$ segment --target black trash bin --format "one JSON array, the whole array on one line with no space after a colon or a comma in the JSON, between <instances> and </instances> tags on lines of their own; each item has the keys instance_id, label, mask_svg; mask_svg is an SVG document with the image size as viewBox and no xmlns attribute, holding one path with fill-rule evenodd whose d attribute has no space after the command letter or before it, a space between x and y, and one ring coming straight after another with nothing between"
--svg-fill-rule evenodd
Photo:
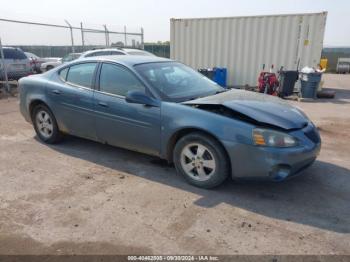
<instances>
[{"instance_id":1,"label":"black trash bin","mask_svg":"<svg viewBox=\"0 0 350 262\"><path fill-rule=\"evenodd\" d=\"M279 76L280 74L280 87L279 96L283 98L283 97L292 95L293 93L295 84L299 77L299 72L297 71L280 71Z\"/></svg>"},{"instance_id":2,"label":"black trash bin","mask_svg":"<svg viewBox=\"0 0 350 262\"><path fill-rule=\"evenodd\" d=\"M198 69L198 72L204 75L210 79L213 80L214 78L214 73L215 73L214 69L210 68L205 68L203 69Z\"/></svg>"},{"instance_id":3,"label":"black trash bin","mask_svg":"<svg viewBox=\"0 0 350 262\"><path fill-rule=\"evenodd\" d=\"M301 86L301 97L304 98L317 98L317 91L319 84L321 80L322 73L314 72L316 73L302 73L300 74Z\"/></svg>"}]
</instances>

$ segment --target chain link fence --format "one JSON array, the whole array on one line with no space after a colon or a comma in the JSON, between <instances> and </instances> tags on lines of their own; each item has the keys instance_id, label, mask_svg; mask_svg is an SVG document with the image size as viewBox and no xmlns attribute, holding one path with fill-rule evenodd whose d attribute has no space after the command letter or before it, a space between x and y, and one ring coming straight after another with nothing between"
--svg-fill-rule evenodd
<instances>
[{"instance_id":1,"label":"chain link fence","mask_svg":"<svg viewBox=\"0 0 350 262\"><path fill-rule=\"evenodd\" d=\"M144 50L154 54L157 56L168 58L170 58L170 43L168 42L165 42L161 43L145 43L144 46Z\"/></svg>"},{"instance_id":2,"label":"chain link fence","mask_svg":"<svg viewBox=\"0 0 350 262\"><path fill-rule=\"evenodd\" d=\"M33 73L32 59L28 55L24 55L22 51L32 53L41 58L56 57L60 58L70 53L80 53L91 49L111 47L129 47L133 48L144 49L144 33L142 28L133 31L129 31L126 26L120 28L104 25L96 25L92 26L81 23L77 24L70 23L69 21L65 20L60 23L48 23L28 21L23 21L10 19L0 18L0 38L1 42L0 47L0 87L6 87L9 91L11 80L18 80L19 78Z\"/></svg>"}]
</instances>

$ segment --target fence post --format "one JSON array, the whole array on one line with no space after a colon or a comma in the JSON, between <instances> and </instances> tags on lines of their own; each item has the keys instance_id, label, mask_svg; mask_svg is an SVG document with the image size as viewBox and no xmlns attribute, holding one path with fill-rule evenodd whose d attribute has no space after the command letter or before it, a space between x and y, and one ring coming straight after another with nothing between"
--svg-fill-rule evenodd
<instances>
[{"instance_id":1,"label":"fence post","mask_svg":"<svg viewBox=\"0 0 350 262\"><path fill-rule=\"evenodd\" d=\"M144 30L141 26L141 49L144 49Z\"/></svg>"},{"instance_id":2,"label":"fence post","mask_svg":"<svg viewBox=\"0 0 350 262\"><path fill-rule=\"evenodd\" d=\"M0 48L1 58L1 62L3 70L4 77L6 90L9 94L10 91L10 86L8 82L8 78L6 65L4 59L3 47L2 46L1 37L0 40Z\"/></svg>"},{"instance_id":3,"label":"fence post","mask_svg":"<svg viewBox=\"0 0 350 262\"><path fill-rule=\"evenodd\" d=\"M124 46L127 47L127 34L126 27L124 24Z\"/></svg>"},{"instance_id":4,"label":"fence post","mask_svg":"<svg viewBox=\"0 0 350 262\"><path fill-rule=\"evenodd\" d=\"M105 30L105 37L106 47L109 47L109 32L106 25L103 25L103 26Z\"/></svg>"},{"instance_id":5,"label":"fence post","mask_svg":"<svg viewBox=\"0 0 350 262\"><path fill-rule=\"evenodd\" d=\"M71 38L72 50L73 54L75 52L74 43L73 33L73 29L70 23L66 20L64 20L69 27L70 29Z\"/></svg>"},{"instance_id":6,"label":"fence post","mask_svg":"<svg viewBox=\"0 0 350 262\"><path fill-rule=\"evenodd\" d=\"M81 30L82 44L82 51L84 52L85 51L85 47L84 36L83 24L81 21L80 26L81 26Z\"/></svg>"}]
</instances>

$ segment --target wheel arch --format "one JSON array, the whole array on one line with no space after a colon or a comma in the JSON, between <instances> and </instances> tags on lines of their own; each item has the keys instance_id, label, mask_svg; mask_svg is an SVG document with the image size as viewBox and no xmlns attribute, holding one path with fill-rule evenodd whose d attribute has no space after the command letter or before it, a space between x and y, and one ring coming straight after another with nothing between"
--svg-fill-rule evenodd
<instances>
[{"instance_id":1,"label":"wheel arch","mask_svg":"<svg viewBox=\"0 0 350 262\"><path fill-rule=\"evenodd\" d=\"M35 107L41 104L46 106L47 107L51 110L49 106L48 106L46 102L45 102L41 99L33 99L29 104L29 109L28 107L29 111L31 121L32 120L33 116L33 111Z\"/></svg>"},{"instance_id":2,"label":"wheel arch","mask_svg":"<svg viewBox=\"0 0 350 262\"><path fill-rule=\"evenodd\" d=\"M198 132L210 137L220 144L222 147L224 151L230 166L229 165L230 172L231 170L231 166L232 164L230 160L229 155L225 147L221 141L213 134L207 131L197 127L187 127L182 129L178 130L173 134L172 135L168 141L167 147L166 150L166 160L170 163L174 162L173 161L173 154L174 148L179 139L191 133Z\"/></svg>"}]
</instances>

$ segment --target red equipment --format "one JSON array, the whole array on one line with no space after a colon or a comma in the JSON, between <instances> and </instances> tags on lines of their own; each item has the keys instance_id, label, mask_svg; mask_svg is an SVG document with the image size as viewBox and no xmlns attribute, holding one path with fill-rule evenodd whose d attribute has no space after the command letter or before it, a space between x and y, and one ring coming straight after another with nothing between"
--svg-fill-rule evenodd
<instances>
[{"instance_id":1,"label":"red equipment","mask_svg":"<svg viewBox=\"0 0 350 262\"><path fill-rule=\"evenodd\" d=\"M274 65L271 65L270 72L264 71L265 67L265 64L263 64L263 69L259 76L258 81L258 89L260 93L263 93L276 96L278 92L279 83L277 75L273 72L272 71L274 67Z\"/></svg>"}]
</instances>

